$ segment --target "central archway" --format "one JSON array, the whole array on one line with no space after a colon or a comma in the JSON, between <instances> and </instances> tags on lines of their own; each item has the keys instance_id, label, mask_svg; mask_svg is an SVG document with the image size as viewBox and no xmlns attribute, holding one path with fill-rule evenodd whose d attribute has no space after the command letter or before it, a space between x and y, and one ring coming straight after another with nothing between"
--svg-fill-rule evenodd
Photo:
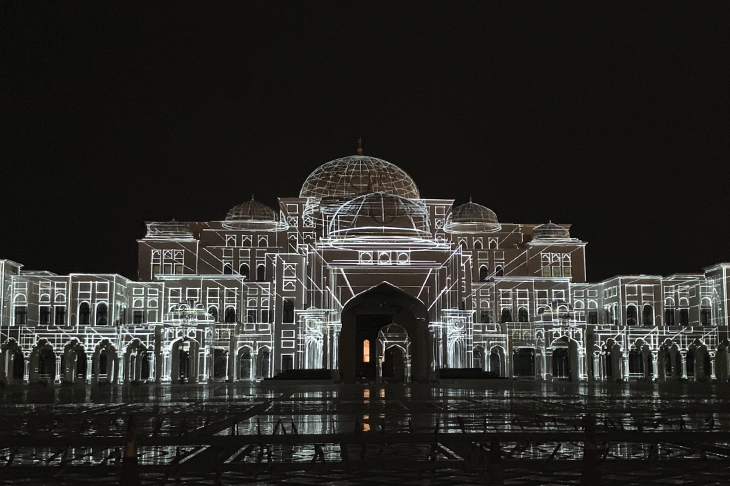
<instances>
[{"instance_id":1,"label":"central archway","mask_svg":"<svg viewBox=\"0 0 730 486\"><path fill-rule=\"evenodd\" d=\"M358 295L346 303L341 316L342 328L339 339L339 367L344 380L351 381L358 379L375 380L377 372L376 362L376 347L379 331L388 324L396 323L404 328L411 340L410 352L411 364L411 380L423 382L428 381L431 361L430 351L431 347L428 326L428 312L425 305L419 300L403 291L387 283L383 283Z\"/></svg>"}]
</instances>

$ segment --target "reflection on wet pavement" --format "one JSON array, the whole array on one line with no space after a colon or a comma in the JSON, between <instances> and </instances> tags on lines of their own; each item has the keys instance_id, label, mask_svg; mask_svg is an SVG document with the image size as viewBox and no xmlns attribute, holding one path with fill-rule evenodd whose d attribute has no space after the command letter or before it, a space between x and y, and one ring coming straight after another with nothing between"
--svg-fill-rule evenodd
<instances>
[{"instance_id":1,"label":"reflection on wet pavement","mask_svg":"<svg viewBox=\"0 0 730 486\"><path fill-rule=\"evenodd\" d=\"M653 384L594 384L495 382L466 387L430 385L302 385L240 383L236 384L48 387L7 387L1 391L0 452L0 484L117 484L128 415L135 417L137 456L143 484L159 484L173 466L178 467L181 484L228 484L288 482L315 484L372 484L376 482L424 484L483 484L492 437L499 438L506 479L512 484L576 484L580 479L586 439L583 418L588 412L595 416L596 446L600 452L599 466L605 484L709 484L725 481L730 471L730 387L726 384L679 383Z\"/></svg>"}]
</instances>

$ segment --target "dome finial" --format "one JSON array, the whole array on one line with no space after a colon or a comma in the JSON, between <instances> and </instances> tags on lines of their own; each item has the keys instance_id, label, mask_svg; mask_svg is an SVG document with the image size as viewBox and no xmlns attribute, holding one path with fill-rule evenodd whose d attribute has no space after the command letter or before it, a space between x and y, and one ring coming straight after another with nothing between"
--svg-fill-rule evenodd
<instances>
[{"instance_id":1,"label":"dome finial","mask_svg":"<svg viewBox=\"0 0 730 486\"><path fill-rule=\"evenodd\" d=\"M359 136L358 141L357 155L363 155L362 143L362 139L361 136Z\"/></svg>"},{"instance_id":2,"label":"dome finial","mask_svg":"<svg viewBox=\"0 0 730 486\"><path fill-rule=\"evenodd\" d=\"M471 203L473 202L472 199L472 195L470 194L469 198L469 202Z\"/></svg>"},{"instance_id":3,"label":"dome finial","mask_svg":"<svg viewBox=\"0 0 730 486\"><path fill-rule=\"evenodd\" d=\"M251 198L252 202L255 198L254 199L254 194L252 191Z\"/></svg>"}]
</instances>

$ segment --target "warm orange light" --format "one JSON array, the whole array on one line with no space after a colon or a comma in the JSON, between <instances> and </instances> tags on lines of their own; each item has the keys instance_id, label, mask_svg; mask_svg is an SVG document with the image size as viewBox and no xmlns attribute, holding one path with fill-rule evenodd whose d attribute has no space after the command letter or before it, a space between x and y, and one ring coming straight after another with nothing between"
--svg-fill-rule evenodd
<instances>
[{"instance_id":1,"label":"warm orange light","mask_svg":"<svg viewBox=\"0 0 730 486\"><path fill-rule=\"evenodd\" d=\"M364 340L363 343L363 362L368 363L370 362L370 344L369 340Z\"/></svg>"}]
</instances>

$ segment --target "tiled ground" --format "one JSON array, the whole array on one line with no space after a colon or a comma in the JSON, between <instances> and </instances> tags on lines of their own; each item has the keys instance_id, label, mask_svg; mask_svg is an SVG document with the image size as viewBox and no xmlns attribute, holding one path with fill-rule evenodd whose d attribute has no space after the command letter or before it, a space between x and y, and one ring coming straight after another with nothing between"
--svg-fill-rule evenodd
<instances>
[{"instance_id":1,"label":"tiled ground","mask_svg":"<svg viewBox=\"0 0 730 486\"><path fill-rule=\"evenodd\" d=\"M589 411L597 417L597 439L604 455L598 465L604 484L730 484L730 386L694 383L654 384L584 384L489 381L480 386L396 385L219 384L163 386L158 385L75 387L5 387L0 394L0 484L119 484L118 457L125 440L127 418L132 413L136 422L137 455L143 484L175 484L176 476L182 484L310 484L325 485L403 484L424 485L484 484L489 442L495 435L500 441L506 485L580 484L584 437L580 418ZM313 464L316 449L322 456Z\"/></svg>"}]
</instances>

